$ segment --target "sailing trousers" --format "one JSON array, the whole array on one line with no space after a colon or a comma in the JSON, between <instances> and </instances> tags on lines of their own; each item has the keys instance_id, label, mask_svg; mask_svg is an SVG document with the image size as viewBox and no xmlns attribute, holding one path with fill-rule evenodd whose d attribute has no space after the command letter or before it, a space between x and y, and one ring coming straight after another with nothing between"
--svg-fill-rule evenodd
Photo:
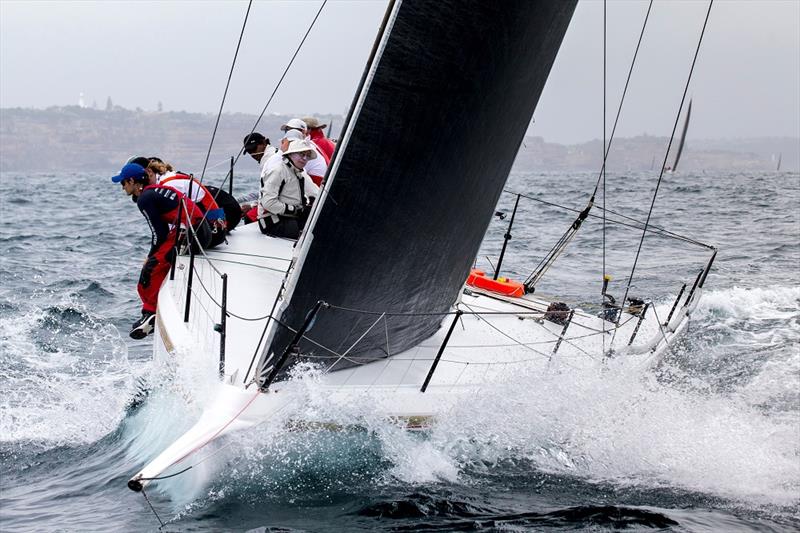
<instances>
[{"instance_id":1,"label":"sailing trousers","mask_svg":"<svg viewBox=\"0 0 800 533\"><path fill-rule=\"evenodd\" d=\"M175 253L174 249L175 239L175 230L174 228L169 231L168 236L156 250L148 256L142 268L137 288L140 297L142 302L142 312L156 313L158 296L160 287L171 267L175 259Z\"/></svg>"}]
</instances>

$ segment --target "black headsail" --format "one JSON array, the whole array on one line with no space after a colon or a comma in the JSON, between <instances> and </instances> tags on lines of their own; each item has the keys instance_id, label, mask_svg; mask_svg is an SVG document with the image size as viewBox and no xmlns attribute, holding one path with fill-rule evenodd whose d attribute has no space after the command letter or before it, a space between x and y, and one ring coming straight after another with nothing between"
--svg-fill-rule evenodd
<instances>
[{"instance_id":1,"label":"black headsail","mask_svg":"<svg viewBox=\"0 0 800 533\"><path fill-rule=\"evenodd\" d=\"M302 354L327 355L349 353L337 362L335 370L352 366L351 359L384 357L411 348L437 331L444 316L456 300L481 243L573 13L576 0L539 0L491 1L440 0L396 2L386 20L386 28L356 100L328 175L327 192L300 256L280 319L296 331L319 299L336 306L374 313L370 314L324 308L317 317L300 346ZM262 359L260 372L263 380L292 339L292 332L279 327ZM367 332L383 312L386 318ZM293 355L283 369L289 368L296 359Z\"/></svg>"}]
</instances>

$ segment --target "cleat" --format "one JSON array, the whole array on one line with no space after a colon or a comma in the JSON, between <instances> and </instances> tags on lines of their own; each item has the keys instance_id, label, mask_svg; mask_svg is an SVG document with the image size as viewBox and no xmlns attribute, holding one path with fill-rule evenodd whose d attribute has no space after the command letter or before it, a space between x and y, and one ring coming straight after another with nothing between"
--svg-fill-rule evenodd
<instances>
[{"instance_id":1,"label":"cleat","mask_svg":"<svg viewBox=\"0 0 800 533\"><path fill-rule=\"evenodd\" d=\"M141 318L134 323L129 334L131 338L138 340L144 338L148 335L152 334L154 330L155 317L155 313L149 312L142 312Z\"/></svg>"}]
</instances>

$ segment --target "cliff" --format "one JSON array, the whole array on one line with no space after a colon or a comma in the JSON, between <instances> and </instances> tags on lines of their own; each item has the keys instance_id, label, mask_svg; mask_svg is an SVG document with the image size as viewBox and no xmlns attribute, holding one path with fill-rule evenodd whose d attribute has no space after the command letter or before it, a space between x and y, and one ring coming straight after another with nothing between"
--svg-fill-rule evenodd
<instances>
[{"instance_id":1,"label":"cliff","mask_svg":"<svg viewBox=\"0 0 800 533\"><path fill-rule=\"evenodd\" d=\"M182 170L199 173L203 166L217 115L180 112L152 112L116 107L109 111L68 106L44 109L0 109L0 171L116 171L132 155L158 156L173 163ZM800 166L800 140L789 138L705 140L691 139L691 131L679 168L686 171L770 171L776 168L776 154L782 153L782 169L797 171ZM519 171L566 171L599 170L602 156L602 140L573 145L548 143L540 137L527 137L521 148L514 168ZM658 169L663 160L668 138L643 135L635 138L615 138L607 169L611 172ZM217 170L226 169L230 156L239 152L242 139L252 128L257 116L241 114L223 114L209 159L209 167ZM280 126L292 116L266 115L256 130L275 141L281 136ZM320 115L319 120L334 122L334 138L340 132L343 122L342 116Z\"/></svg>"}]
</instances>

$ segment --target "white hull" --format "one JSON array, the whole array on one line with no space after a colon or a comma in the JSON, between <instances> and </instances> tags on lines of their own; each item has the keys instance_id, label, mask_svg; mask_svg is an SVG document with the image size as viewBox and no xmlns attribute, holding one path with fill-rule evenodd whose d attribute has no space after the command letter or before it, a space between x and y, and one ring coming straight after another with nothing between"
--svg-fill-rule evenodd
<instances>
[{"instance_id":1,"label":"white hull","mask_svg":"<svg viewBox=\"0 0 800 533\"><path fill-rule=\"evenodd\" d=\"M523 370L549 371L572 368L601 367L635 358L638 365L655 363L671 342L686 327L688 315L697 305L699 288L688 303L681 302L667 327L660 327L652 310L642 323L632 346L627 346L639 319L624 313L616 336L611 329L613 324L577 309L556 354L552 353L565 327L540 318L550 302L535 297L509 298L472 291L464 294L456 307L465 312L455 326L425 392L420 391L455 317L446 315L438 332L415 348L392 356L316 377L315 388L332 405L371 404L373 413L393 418L410 427L426 426L484 387ZM255 225L239 228L229 237L230 243L195 259L195 276L188 322L184 322L188 257L179 257L174 281L166 281L160 293L154 351L157 357L187 357L178 364L216 369L219 358L220 335L212 327L220 321L221 280L209 263L228 275L228 311L233 314L227 320L224 373L215 393L195 425L132 478L128 486L137 491L151 479L172 474L192 465L199 450L226 433L282 420L285 408L292 406L292 423L325 423L330 421L298 408L293 382L274 383L268 392L262 394L252 382L251 360L263 349L262 331L292 258L293 242L262 236ZM663 321L670 309L658 309L658 317ZM329 356L319 361L326 366L335 361ZM383 327L379 318L374 327Z\"/></svg>"}]
</instances>

